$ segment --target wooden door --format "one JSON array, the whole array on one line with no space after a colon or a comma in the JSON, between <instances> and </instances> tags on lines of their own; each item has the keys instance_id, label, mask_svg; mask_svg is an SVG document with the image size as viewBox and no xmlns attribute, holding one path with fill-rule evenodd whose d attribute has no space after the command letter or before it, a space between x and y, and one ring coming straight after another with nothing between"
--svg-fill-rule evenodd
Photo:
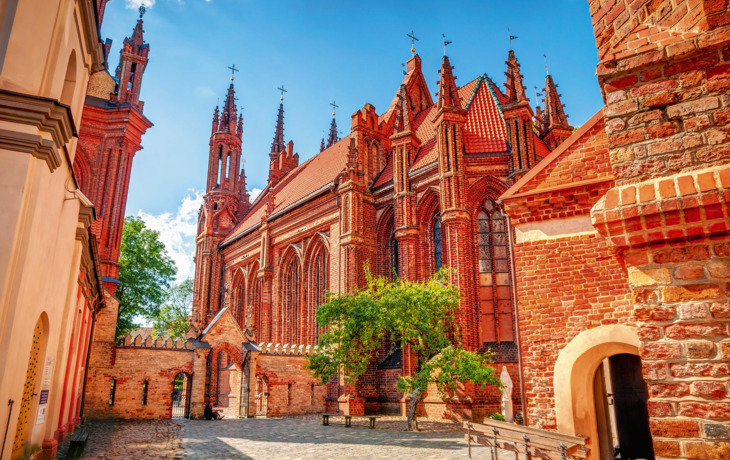
<instances>
[{"instance_id":1,"label":"wooden door","mask_svg":"<svg viewBox=\"0 0 730 460\"><path fill-rule=\"evenodd\" d=\"M24 454L27 437L33 423L31 419L31 410L34 405L36 384L39 372L43 372L39 361L41 346L43 327L41 318L39 319L35 327L31 350L29 358L20 410L16 427L16 431L11 458L14 459L21 458Z\"/></svg>"},{"instance_id":2,"label":"wooden door","mask_svg":"<svg viewBox=\"0 0 730 460\"><path fill-rule=\"evenodd\" d=\"M620 354L609 357L609 362L615 409L617 432L622 460L633 459L654 459L652 440L649 427L649 417L647 407L648 393L646 384L642 378L640 357L630 354Z\"/></svg>"}]
</instances>

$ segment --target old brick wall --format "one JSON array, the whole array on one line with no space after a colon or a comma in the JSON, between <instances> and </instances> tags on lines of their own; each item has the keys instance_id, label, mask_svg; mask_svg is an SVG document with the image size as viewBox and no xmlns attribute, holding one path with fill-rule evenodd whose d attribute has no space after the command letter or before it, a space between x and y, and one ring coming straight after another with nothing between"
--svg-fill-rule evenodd
<instances>
[{"instance_id":1,"label":"old brick wall","mask_svg":"<svg viewBox=\"0 0 730 460\"><path fill-rule=\"evenodd\" d=\"M308 362L307 356L293 356L269 354L259 354L256 359L256 375L265 375L268 380L268 416L278 416L314 413L321 413L325 411L325 398L327 394L327 386L322 384L319 380L313 378L310 371L303 366Z\"/></svg>"},{"instance_id":2,"label":"old brick wall","mask_svg":"<svg viewBox=\"0 0 730 460\"><path fill-rule=\"evenodd\" d=\"M94 367L90 368L87 382L84 415L91 419L119 418L124 419L158 419L171 418L173 382L179 372L192 373L193 351L185 348L175 349L162 349L135 347L117 347L115 365L107 368ZM116 380L113 404L110 404L110 393L112 380ZM142 400L144 381L148 382L146 405Z\"/></svg>"},{"instance_id":3,"label":"old brick wall","mask_svg":"<svg viewBox=\"0 0 730 460\"><path fill-rule=\"evenodd\" d=\"M730 454L730 405L725 397L729 382L727 344L730 340L728 305L729 255L727 251L730 190L730 145L728 135L730 116L730 15L727 1L636 1L594 0L589 2L601 61L596 70L606 99L606 125L616 186L595 206L592 217L596 228L626 255L640 333L644 376L649 386L651 427L656 455L667 458L728 458Z\"/></svg>"}]
</instances>

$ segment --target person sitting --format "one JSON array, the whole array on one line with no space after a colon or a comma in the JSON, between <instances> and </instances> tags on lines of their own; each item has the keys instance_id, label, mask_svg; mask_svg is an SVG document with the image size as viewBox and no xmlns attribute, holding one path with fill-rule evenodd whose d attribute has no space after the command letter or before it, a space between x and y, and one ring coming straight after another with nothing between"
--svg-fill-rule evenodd
<instances>
[{"instance_id":1,"label":"person sitting","mask_svg":"<svg viewBox=\"0 0 730 460\"><path fill-rule=\"evenodd\" d=\"M223 417L219 410L217 410L213 409L213 403L214 402L210 401L209 402L206 406L204 412L204 418L207 420L221 420Z\"/></svg>"}]
</instances>

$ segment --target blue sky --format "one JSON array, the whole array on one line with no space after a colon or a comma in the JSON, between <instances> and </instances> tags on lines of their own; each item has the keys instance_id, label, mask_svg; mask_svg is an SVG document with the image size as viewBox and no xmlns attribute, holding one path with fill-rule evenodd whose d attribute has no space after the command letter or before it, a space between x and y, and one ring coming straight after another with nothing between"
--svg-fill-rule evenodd
<instances>
[{"instance_id":1,"label":"blue sky","mask_svg":"<svg viewBox=\"0 0 730 460\"><path fill-rule=\"evenodd\" d=\"M237 66L235 89L244 118L243 150L248 189L263 189L268 175L268 158L280 95L276 88L285 85L285 139L292 140L302 162L318 152L321 138L329 127L333 100L339 105L336 119L343 136L349 133L350 115L369 101L381 114L391 101L402 79L401 64L411 57L408 34L412 29L419 40L415 46L423 61L423 71L432 93L437 89L438 70L443 53L442 32L453 42L447 50L460 86L485 72L499 84L504 83L505 60L509 47L507 29L520 38L512 42L534 107L534 86L543 87L545 74L544 53L573 125L581 125L603 105L594 71L598 59L586 0L527 1L523 0L439 1L373 1L369 2L270 0L146 0L145 39L150 45L150 61L144 76L141 99L145 102L145 115L155 124L142 139L143 148L134 159L126 213L144 217L150 227L158 229L177 263L180 279L191 276L195 219L205 185L212 114L218 100L223 100L229 81L231 63ZM111 72L117 66L119 47L124 37L130 35L137 19L140 0L112 0L107 7L101 34L114 41L109 59Z\"/></svg>"}]
</instances>

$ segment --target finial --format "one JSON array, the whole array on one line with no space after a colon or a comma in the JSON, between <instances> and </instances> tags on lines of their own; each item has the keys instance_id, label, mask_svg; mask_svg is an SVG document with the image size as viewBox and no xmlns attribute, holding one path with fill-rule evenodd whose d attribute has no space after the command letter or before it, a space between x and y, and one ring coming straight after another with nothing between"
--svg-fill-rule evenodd
<instances>
[{"instance_id":1,"label":"finial","mask_svg":"<svg viewBox=\"0 0 730 460\"><path fill-rule=\"evenodd\" d=\"M289 92L286 90L285 91L283 84L281 87L277 88L281 93L280 101L284 102L283 101L284 99L284 96L283 98L285 92Z\"/></svg>"},{"instance_id":2,"label":"finial","mask_svg":"<svg viewBox=\"0 0 730 460\"><path fill-rule=\"evenodd\" d=\"M546 75L549 75L549 72L548 67L546 54L543 54L545 63Z\"/></svg>"},{"instance_id":3,"label":"finial","mask_svg":"<svg viewBox=\"0 0 730 460\"><path fill-rule=\"evenodd\" d=\"M407 36L411 38L412 44L411 51L414 56L415 54L415 41L418 41L418 38L415 37L413 29L410 34L407 34Z\"/></svg>"},{"instance_id":4,"label":"finial","mask_svg":"<svg viewBox=\"0 0 730 460\"><path fill-rule=\"evenodd\" d=\"M512 40L516 39L519 37L512 35L511 34L509 27L508 29L509 45L509 49L512 50L512 46L511 44Z\"/></svg>"},{"instance_id":5,"label":"finial","mask_svg":"<svg viewBox=\"0 0 730 460\"><path fill-rule=\"evenodd\" d=\"M542 96L542 93L538 92L538 87L536 86L534 86L535 93L536 99L536 104L539 97L540 96Z\"/></svg>"},{"instance_id":6,"label":"finial","mask_svg":"<svg viewBox=\"0 0 730 460\"><path fill-rule=\"evenodd\" d=\"M146 12L146 8L144 4L145 3L142 3L139 8L140 17L140 21L141 20L143 16Z\"/></svg>"},{"instance_id":7,"label":"finial","mask_svg":"<svg viewBox=\"0 0 730 460\"><path fill-rule=\"evenodd\" d=\"M334 117L335 116L336 108L339 107L334 100L331 104L330 102L330 104L333 108L332 116Z\"/></svg>"},{"instance_id":8,"label":"finial","mask_svg":"<svg viewBox=\"0 0 730 460\"><path fill-rule=\"evenodd\" d=\"M454 42L446 40L446 38L445 34L442 33L443 41L443 48L444 56L446 56L446 47Z\"/></svg>"},{"instance_id":9,"label":"finial","mask_svg":"<svg viewBox=\"0 0 730 460\"><path fill-rule=\"evenodd\" d=\"M235 68L235 64L231 65L233 66L226 67L232 71L232 74L230 78L231 81L234 81L234 73L240 70Z\"/></svg>"}]
</instances>

